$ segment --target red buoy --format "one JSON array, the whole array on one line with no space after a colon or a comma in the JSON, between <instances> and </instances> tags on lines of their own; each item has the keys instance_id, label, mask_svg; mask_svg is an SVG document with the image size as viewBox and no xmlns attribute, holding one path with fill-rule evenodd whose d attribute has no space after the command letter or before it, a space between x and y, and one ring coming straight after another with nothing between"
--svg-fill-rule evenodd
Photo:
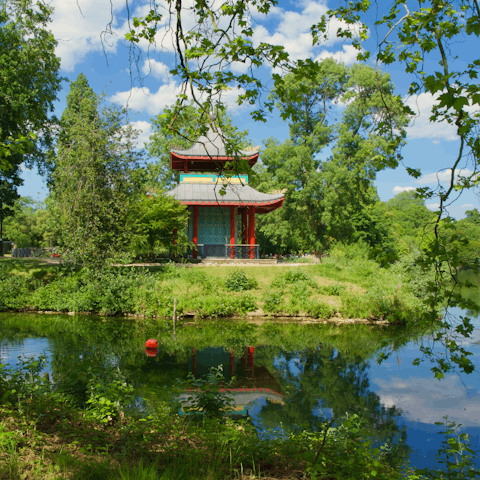
<instances>
[{"instance_id":1,"label":"red buoy","mask_svg":"<svg viewBox=\"0 0 480 480\"><path fill-rule=\"evenodd\" d=\"M146 348L146 350L145 351L147 356L152 357L156 357L158 353L158 350L155 348Z\"/></svg>"},{"instance_id":2,"label":"red buoy","mask_svg":"<svg viewBox=\"0 0 480 480\"><path fill-rule=\"evenodd\" d=\"M152 349L156 349L158 345L158 342L154 339L148 339L145 344L146 348Z\"/></svg>"}]
</instances>

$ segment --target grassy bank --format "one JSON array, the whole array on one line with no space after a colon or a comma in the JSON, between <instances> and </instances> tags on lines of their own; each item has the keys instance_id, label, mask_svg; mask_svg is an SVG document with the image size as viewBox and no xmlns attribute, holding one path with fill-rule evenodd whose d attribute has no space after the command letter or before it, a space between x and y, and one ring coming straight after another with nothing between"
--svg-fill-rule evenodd
<instances>
[{"instance_id":1,"label":"grassy bank","mask_svg":"<svg viewBox=\"0 0 480 480\"><path fill-rule=\"evenodd\" d=\"M33 259L15 261L4 259L0 262L0 311L41 311L98 313L105 315L129 314L149 317L173 315L174 298L178 301L177 311L180 316L187 315L199 318L243 316L255 311L257 315L306 316L318 319L339 318L359 318L403 323L423 318L427 313L427 284L432 275L405 260L385 269L370 259L326 258L322 264L297 267L285 266L264 266L252 268L217 266L191 266L170 264L160 267L110 267L99 272L66 270L62 265L49 264Z\"/></svg>"}]
</instances>

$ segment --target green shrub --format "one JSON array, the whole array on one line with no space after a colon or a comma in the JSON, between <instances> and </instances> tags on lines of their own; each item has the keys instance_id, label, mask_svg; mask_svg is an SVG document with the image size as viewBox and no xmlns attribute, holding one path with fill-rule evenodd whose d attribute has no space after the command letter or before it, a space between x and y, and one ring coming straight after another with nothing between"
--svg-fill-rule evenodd
<instances>
[{"instance_id":1,"label":"green shrub","mask_svg":"<svg viewBox=\"0 0 480 480\"><path fill-rule=\"evenodd\" d=\"M216 296L206 296L198 298L193 304L194 309L199 317L230 317L236 315L236 314L241 315L257 309L256 303L253 297L247 293L238 297L232 295Z\"/></svg>"},{"instance_id":2,"label":"green shrub","mask_svg":"<svg viewBox=\"0 0 480 480\"><path fill-rule=\"evenodd\" d=\"M348 293L341 296L341 306L339 311L343 317L348 318L361 318L366 319L370 318L371 312L367 297L364 295L348 294Z\"/></svg>"},{"instance_id":3,"label":"green shrub","mask_svg":"<svg viewBox=\"0 0 480 480\"><path fill-rule=\"evenodd\" d=\"M279 313L285 310L284 295L282 291L276 289L272 289L264 292L262 298L263 304L263 308L264 312L269 313Z\"/></svg>"},{"instance_id":4,"label":"green shrub","mask_svg":"<svg viewBox=\"0 0 480 480\"><path fill-rule=\"evenodd\" d=\"M334 309L329 306L329 305L322 302L313 301L308 303L306 310L308 314L315 318L327 319L332 317L335 313Z\"/></svg>"},{"instance_id":5,"label":"green shrub","mask_svg":"<svg viewBox=\"0 0 480 480\"><path fill-rule=\"evenodd\" d=\"M38 289L33 293L31 301L33 307L38 310L55 311L76 311L92 311L94 304L87 305L82 309L77 306L80 297L82 297L81 285L79 279L75 276L68 276L43 286Z\"/></svg>"},{"instance_id":6,"label":"green shrub","mask_svg":"<svg viewBox=\"0 0 480 480\"><path fill-rule=\"evenodd\" d=\"M253 289L257 288L258 285L255 279L252 278L248 278L244 272L240 270L235 270L226 276L225 281L225 286L227 290L239 292Z\"/></svg>"},{"instance_id":7,"label":"green shrub","mask_svg":"<svg viewBox=\"0 0 480 480\"><path fill-rule=\"evenodd\" d=\"M316 284L311 275L298 268L288 270L281 276L276 278L272 283L272 287L277 288L284 288L288 285L295 284L299 282L302 282L315 289Z\"/></svg>"},{"instance_id":8,"label":"green shrub","mask_svg":"<svg viewBox=\"0 0 480 480\"><path fill-rule=\"evenodd\" d=\"M30 297L32 292L40 285L40 281L36 279L27 277L22 270L26 272L25 268L21 262L8 262L10 263L0 264L0 311L11 309L26 309L30 307ZM12 273L14 269L16 273Z\"/></svg>"},{"instance_id":9,"label":"green shrub","mask_svg":"<svg viewBox=\"0 0 480 480\"><path fill-rule=\"evenodd\" d=\"M255 311L258 307L255 300L253 296L247 293L244 293L238 297L236 302L237 306L237 313L240 314L244 314L253 311Z\"/></svg>"},{"instance_id":10,"label":"green shrub","mask_svg":"<svg viewBox=\"0 0 480 480\"><path fill-rule=\"evenodd\" d=\"M308 281L300 280L296 282L291 284L288 292L290 298L287 306L286 313L293 315L297 315L301 312L305 312L311 295L311 289Z\"/></svg>"}]
</instances>

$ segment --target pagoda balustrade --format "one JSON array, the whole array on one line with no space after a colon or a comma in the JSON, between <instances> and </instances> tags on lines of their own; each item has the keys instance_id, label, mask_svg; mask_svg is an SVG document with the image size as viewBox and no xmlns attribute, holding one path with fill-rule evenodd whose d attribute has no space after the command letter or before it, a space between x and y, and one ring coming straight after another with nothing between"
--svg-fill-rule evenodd
<instances>
[{"instance_id":1,"label":"pagoda balustrade","mask_svg":"<svg viewBox=\"0 0 480 480\"><path fill-rule=\"evenodd\" d=\"M198 256L202 258L213 257L211 258L240 259L259 259L259 244L197 244Z\"/></svg>"}]
</instances>

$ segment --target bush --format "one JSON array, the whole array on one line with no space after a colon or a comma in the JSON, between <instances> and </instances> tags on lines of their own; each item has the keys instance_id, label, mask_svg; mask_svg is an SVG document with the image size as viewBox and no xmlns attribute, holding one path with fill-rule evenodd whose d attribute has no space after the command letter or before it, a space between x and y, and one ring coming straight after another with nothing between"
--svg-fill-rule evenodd
<instances>
[{"instance_id":1,"label":"bush","mask_svg":"<svg viewBox=\"0 0 480 480\"><path fill-rule=\"evenodd\" d=\"M40 285L40 281L33 278L28 278L26 274L23 264L20 262L11 262L0 265L0 311L11 309L27 309L30 305L30 296L32 291ZM13 274L13 270L22 272L22 274Z\"/></svg>"},{"instance_id":2,"label":"bush","mask_svg":"<svg viewBox=\"0 0 480 480\"><path fill-rule=\"evenodd\" d=\"M328 305L322 302L314 301L307 304L306 312L310 315L315 318L327 319L332 317L336 312Z\"/></svg>"},{"instance_id":3,"label":"bush","mask_svg":"<svg viewBox=\"0 0 480 480\"><path fill-rule=\"evenodd\" d=\"M303 311L306 312L308 302L311 295L311 291L310 286L308 281L300 280L295 283L291 284L289 291L289 296L290 298L286 312L293 315L296 315Z\"/></svg>"},{"instance_id":4,"label":"bush","mask_svg":"<svg viewBox=\"0 0 480 480\"><path fill-rule=\"evenodd\" d=\"M271 285L275 288L284 288L288 285L294 284L300 282L302 282L313 288L316 288L316 283L309 274L298 268L290 269L283 275L275 279Z\"/></svg>"},{"instance_id":5,"label":"bush","mask_svg":"<svg viewBox=\"0 0 480 480\"><path fill-rule=\"evenodd\" d=\"M253 296L249 294L245 293L244 293L237 298L237 313L240 314L244 314L249 312L254 311L258 308L255 300Z\"/></svg>"},{"instance_id":6,"label":"bush","mask_svg":"<svg viewBox=\"0 0 480 480\"><path fill-rule=\"evenodd\" d=\"M247 293L239 297L231 296L209 296L198 298L194 303L194 309L197 311L197 315L204 318L207 317L230 317L237 314L241 315L257 309L256 303L253 297Z\"/></svg>"},{"instance_id":7,"label":"bush","mask_svg":"<svg viewBox=\"0 0 480 480\"><path fill-rule=\"evenodd\" d=\"M367 319L371 317L371 312L367 297L365 295L345 294L341 296L342 303L339 311L343 317L348 318L360 318Z\"/></svg>"},{"instance_id":8,"label":"bush","mask_svg":"<svg viewBox=\"0 0 480 480\"><path fill-rule=\"evenodd\" d=\"M227 275L225 282L225 286L227 290L238 292L249 290L257 288L258 285L255 279L248 278L244 272L240 270L236 270Z\"/></svg>"},{"instance_id":9,"label":"bush","mask_svg":"<svg viewBox=\"0 0 480 480\"><path fill-rule=\"evenodd\" d=\"M284 300L284 295L281 290L271 289L273 290L268 290L264 292L262 297L263 305L263 310L267 313L279 313L285 309Z\"/></svg>"}]
</instances>

